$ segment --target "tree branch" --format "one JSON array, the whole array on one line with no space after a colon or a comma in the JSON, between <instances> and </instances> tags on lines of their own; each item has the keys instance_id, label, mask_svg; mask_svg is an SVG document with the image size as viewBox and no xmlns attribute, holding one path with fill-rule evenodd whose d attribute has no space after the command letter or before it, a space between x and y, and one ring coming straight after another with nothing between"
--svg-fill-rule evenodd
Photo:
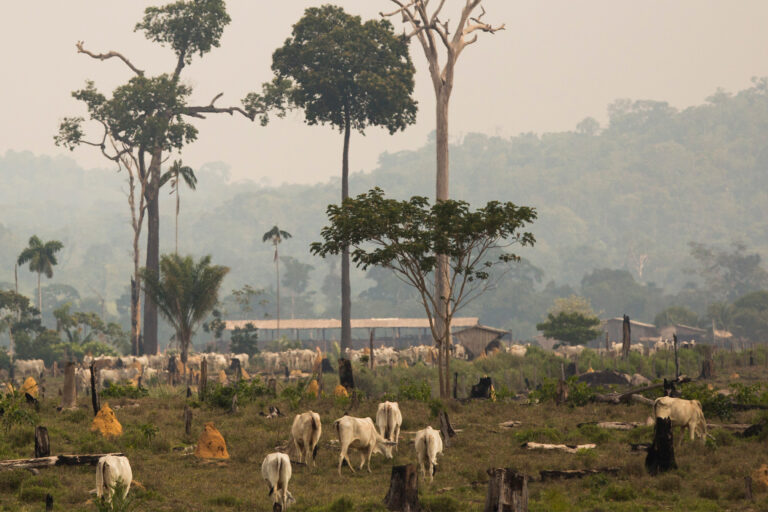
<instances>
[{"instance_id":1,"label":"tree branch","mask_svg":"<svg viewBox=\"0 0 768 512\"><path fill-rule=\"evenodd\" d=\"M124 56L118 52L112 51L105 53L96 54L88 50L84 49L84 41L78 41L76 45L78 52L99 60L105 60L116 57L122 60L133 72L139 76L144 76L144 71L137 68Z\"/></svg>"},{"instance_id":2,"label":"tree branch","mask_svg":"<svg viewBox=\"0 0 768 512\"><path fill-rule=\"evenodd\" d=\"M204 113L227 113L231 115L235 113L239 113L250 120L253 121L255 117L255 113L252 115L248 113L240 107L235 106L231 107L216 107L214 104L219 98L223 96L223 93L218 93L207 106L198 106L186 107L182 110L182 114L198 118L205 119Z\"/></svg>"}]
</instances>

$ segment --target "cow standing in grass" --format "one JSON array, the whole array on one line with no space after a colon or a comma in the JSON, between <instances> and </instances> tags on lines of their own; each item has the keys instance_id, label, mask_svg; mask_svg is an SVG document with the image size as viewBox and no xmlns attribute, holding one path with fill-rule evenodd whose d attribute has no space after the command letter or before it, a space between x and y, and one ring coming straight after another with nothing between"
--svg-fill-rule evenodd
<instances>
[{"instance_id":1,"label":"cow standing in grass","mask_svg":"<svg viewBox=\"0 0 768 512\"><path fill-rule=\"evenodd\" d=\"M425 428L417 432L414 441L415 448L417 459L422 475L428 474L430 483L432 482L437 464L437 455L442 454L443 448L442 440L438 431L434 430L430 425Z\"/></svg>"},{"instance_id":2,"label":"cow standing in grass","mask_svg":"<svg viewBox=\"0 0 768 512\"><path fill-rule=\"evenodd\" d=\"M125 499L129 491L132 480L132 471L127 457L108 455L100 458L97 464L96 477L96 494L100 498L104 495L107 502L111 502L112 497L115 490L115 486L120 482L124 489L122 498Z\"/></svg>"},{"instance_id":3,"label":"cow standing in grass","mask_svg":"<svg viewBox=\"0 0 768 512\"><path fill-rule=\"evenodd\" d=\"M290 504L295 503L295 499L287 489L288 483L292 475L292 470L289 458L286 454L274 452L266 456L262 464L262 476L267 483L270 489L269 494L273 498L273 502L280 504L282 510L285 510Z\"/></svg>"},{"instance_id":4,"label":"cow standing in grass","mask_svg":"<svg viewBox=\"0 0 768 512\"><path fill-rule=\"evenodd\" d=\"M315 459L317 451L317 446L322 431L321 422L319 414L311 411L296 415L291 428L291 433L293 441L299 455L299 461L308 464L315 465Z\"/></svg>"},{"instance_id":5,"label":"cow standing in grass","mask_svg":"<svg viewBox=\"0 0 768 512\"><path fill-rule=\"evenodd\" d=\"M386 440L394 442L396 446L399 441L399 435L402 422L402 415L397 402L390 402L379 403L376 418L376 423L380 433Z\"/></svg>"},{"instance_id":6,"label":"cow standing in grass","mask_svg":"<svg viewBox=\"0 0 768 512\"><path fill-rule=\"evenodd\" d=\"M684 429L688 429L691 441L693 441L697 434L704 440L707 434L706 420L702 410L701 403L697 400L687 400L679 398L668 397L664 396L656 399L653 404L654 418L670 418L672 423L672 427L681 427L681 435ZM682 434L680 437L680 443L682 443Z\"/></svg>"},{"instance_id":7,"label":"cow standing in grass","mask_svg":"<svg viewBox=\"0 0 768 512\"><path fill-rule=\"evenodd\" d=\"M389 459L393 458L392 449L395 443L387 440L378 433L371 418L360 418L348 416L344 416L333 423L338 436L341 450L338 467L338 472L340 476L343 463L345 460L354 474L354 470L348 456L349 449L357 451L361 457L359 468L361 471L367 460L368 472L371 472L370 465L370 460L373 453L380 453Z\"/></svg>"}]
</instances>

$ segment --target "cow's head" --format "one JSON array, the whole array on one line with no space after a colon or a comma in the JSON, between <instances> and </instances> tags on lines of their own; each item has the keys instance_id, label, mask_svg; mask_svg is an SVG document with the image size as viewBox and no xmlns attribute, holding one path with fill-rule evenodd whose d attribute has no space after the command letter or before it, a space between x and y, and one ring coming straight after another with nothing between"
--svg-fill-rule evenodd
<instances>
[{"instance_id":1,"label":"cow's head","mask_svg":"<svg viewBox=\"0 0 768 512\"><path fill-rule=\"evenodd\" d=\"M398 444L392 441L388 441L382 438L382 439L378 440L374 451L383 455L389 459L393 459L393 448Z\"/></svg>"}]
</instances>

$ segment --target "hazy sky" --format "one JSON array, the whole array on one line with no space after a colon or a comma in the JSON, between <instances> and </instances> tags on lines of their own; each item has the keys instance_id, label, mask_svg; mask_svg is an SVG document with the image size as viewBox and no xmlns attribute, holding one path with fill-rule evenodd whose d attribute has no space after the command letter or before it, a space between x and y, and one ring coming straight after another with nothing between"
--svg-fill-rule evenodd
<instances>
[{"instance_id":1,"label":"hazy sky","mask_svg":"<svg viewBox=\"0 0 768 512\"><path fill-rule=\"evenodd\" d=\"M583 117L592 116L604 124L607 104L618 98L665 100L679 108L700 103L720 86L731 92L748 87L752 76L768 75L768 1L665 0L484 0L488 21L506 23L507 29L492 36L485 34L461 55L451 106L451 135L454 140L471 131L511 137L519 133L571 130ZM104 93L131 77L130 71L117 59L101 62L76 53L75 42L82 39L92 52L120 51L150 74L173 70L174 60L171 51L150 43L132 29L146 6L160 1L88 0L49 2L6 2L0 22L0 51L3 73L0 86L0 154L10 149L53 155L69 153L52 144L60 118L84 113L69 93L91 78ZM184 150L184 162L195 167L212 160L231 163L233 176L277 185L284 182L309 183L340 175L342 137L329 127L305 126L300 112L264 127L240 117L221 115L194 121L200 132L198 141ZM305 8L322 2L306 0L240 0L227 3L233 22L226 28L221 47L186 68L182 78L194 88L193 103L206 104L219 92L225 92L218 105L237 104L245 94L271 78L271 53L283 42ZM372 170L380 153L420 147L434 128L434 99L421 49L415 41L412 50L417 68L416 93L420 108L417 124L394 136L373 128L364 136L352 135L351 170ZM390 0L343 0L335 2L351 12L369 19L390 8ZM81 148L70 154L85 167L105 167L108 163L92 148ZM448 0L445 18L457 19L459 0Z\"/></svg>"}]
</instances>

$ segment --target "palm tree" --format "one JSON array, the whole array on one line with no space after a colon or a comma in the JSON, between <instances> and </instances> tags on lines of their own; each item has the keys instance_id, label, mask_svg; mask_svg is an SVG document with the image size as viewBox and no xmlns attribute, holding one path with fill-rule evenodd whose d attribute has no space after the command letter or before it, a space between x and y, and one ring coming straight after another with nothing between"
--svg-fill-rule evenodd
<instances>
[{"instance_id":1,"label":"palm tree","mask_svg":"<svg viewBox=\"0 0 768 512\"><path fill-rule=\"evenodd\" d=\"M175 193L176 197L175 228L175 252L178 253L178 219L180 208L180 198L179 193L180 185L179 180L181 178L190 190L196 190L197 180L195 173L191 167L182 165L182 160L176 160L168 170L161 176L160 183L160 188L170 180L171 186L171 194Z\"/></svg>"},{"instance_id":2,"label":"palm tree","mask_svg":"<svg viewBox=\"0 0 768 512\"><path fill-rule=\"evenodd\" d=\"M63 248L63 244L59 241L54 240L44 243L34 234L29 240L29 245L22 252L19 256L17 262L21 266L29 262L29 271L38 273L38 308L42 314L41 276L44 272L49 279L53 277L53 267L58 263L55 254Z\"/></svg>"},{"instance_id":3,"label":"palm tree","mask_svg":"<svg viewBox=\"0 0 768 512\"><path fill-rule=\"evenodd\" d=\"M263 235L263 242L271 241L275 248L274 260L276 268L276 279L277 301L277 336L280 337L280 291L279 268L279 264L278 245L285 239L291 238L291 234L285 231L279 229L277 225L276 225Z\"/></svg>"},{"instance_id":4,"label":"palm tree","mask_svg":"<svg viewBox=\"0 0 768 512\"><path fill-rule=\"evenodd\" d=\"M175 335L181 349L181 361L186 366L191 339L197 327L218 302L218 291L224 277L229 271L228 267L211 265L211 256L202 257L196 264L191 256L181 257L174 253L173 255L162 255L159 266L160 270L159 275L152 271L144 268L141 273L145 291L157 305L160 312L169 322L175 331Z\"/></svg>"}]
</instances>

